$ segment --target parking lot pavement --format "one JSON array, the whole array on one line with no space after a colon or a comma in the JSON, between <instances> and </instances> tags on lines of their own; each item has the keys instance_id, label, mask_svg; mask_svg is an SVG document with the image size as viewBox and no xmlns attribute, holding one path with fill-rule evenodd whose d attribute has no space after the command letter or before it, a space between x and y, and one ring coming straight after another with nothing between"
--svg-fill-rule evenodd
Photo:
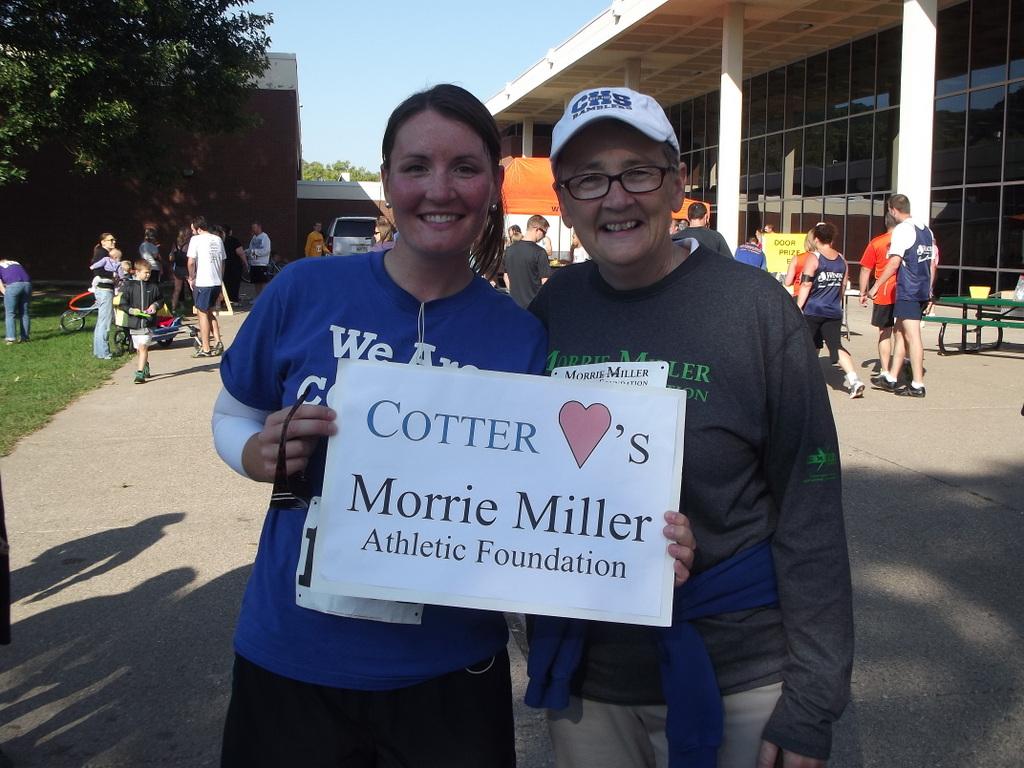
<instances>
[{"instance_id":1,"label":"parking lot pavement","mask_svg":"<svg viewBox=\"0 0 1024 768\"><path fill-rule=\"evenodd\" d=\"M131 365L118 370L110 383L80 399L1 461L12 546L14 644L0 649L0 741L17 766L78 767L215 766L230 677L231 635L241 593L257 544L268 490L235 475L215 457L209 435L209 413L218 388L217 360L194 360L184 339L152 355L153 381L133 387ZM847 522L854 573L857 649L852 702L837 728L833 767L865 766L1017 766L1024 723L1024 649L1019 589L1024 573L1018 545L1024 513L1024 333L1010 332L1003 351L940 357L934 352L937 329L925 327L928 396L921 401L869 390L864 399L851 401L839 387L840 376L823 361L841 440ZM552 765L541 716L518 707L520 766L543 768ZM852 308L850 352L869 368L875 355L868 310ZM515 640L510 646L518 695L523 691L524 667ZM221 319L229 340L244 315Z\"/></svg>"}]
</instances>

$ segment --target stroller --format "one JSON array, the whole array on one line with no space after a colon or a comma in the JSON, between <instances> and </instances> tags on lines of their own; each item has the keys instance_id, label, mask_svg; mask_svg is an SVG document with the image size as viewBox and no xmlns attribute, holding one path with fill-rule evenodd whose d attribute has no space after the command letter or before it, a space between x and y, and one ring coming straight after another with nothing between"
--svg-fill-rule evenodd
<instances>
[{"instance_id":1,"label":"stroller","mask_svg":"<svg viewBox=\"0 0 1024 768\"><path fill-rule=\"evenodd\" d=\"M158 317L155 324L149 329L155 343L162 347L168 347L179 334L184 332L198 345L198 329L194 325L184 322L180 316L164 317ZM130 354L133 348L130 330L125 324L125 319L128 314L145 317L151 317L139 310L125 310L115 307L115 318L114 349L120 354Z\"/></svg>"}]
</instances>

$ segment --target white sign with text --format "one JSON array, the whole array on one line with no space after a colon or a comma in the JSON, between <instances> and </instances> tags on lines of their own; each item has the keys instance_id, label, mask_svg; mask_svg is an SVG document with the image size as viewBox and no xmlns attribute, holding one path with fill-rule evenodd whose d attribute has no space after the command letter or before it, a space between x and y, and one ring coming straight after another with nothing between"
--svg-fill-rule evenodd
<instances>
[{"instance_id":1,"label":"white sign with text","mask_svg":"<svg viewBox=\"0 0 1024 768\"><path fill-rule=\"evenodd\" d=\"M682 464L685 391L650 388L641 391L532 376L342 360L330 404L338 413L339 432L328 443L324 484L314 531L307 531L308 585L315 594L446 605L663 626L671 624L673 567L662 532L664 511L677 508Z\"/></svg>"}]
</instances>

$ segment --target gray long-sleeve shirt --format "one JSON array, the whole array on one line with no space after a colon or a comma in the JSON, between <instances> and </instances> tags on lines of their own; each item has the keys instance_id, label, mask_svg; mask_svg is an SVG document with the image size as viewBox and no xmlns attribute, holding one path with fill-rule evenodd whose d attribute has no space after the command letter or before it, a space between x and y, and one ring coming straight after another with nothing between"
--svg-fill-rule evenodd
<instances>
[{"instance_id":1,"label":"gray long-sleeve shirt","mask_svg":"<svg viewBox=\"0 0 1024 768\"><path fill-rule=\"evenodd\" d=\"M786 684L764 736L787 750L826 759L831 747L831 723L839 717L848 699L853 647L850 574L842 510L837 438L823 378L805 324L790 295L769 275L699 248L666 278L644 289L616 292L601 279L595 263L576 264L553 275L530 307L549 329L548 367L610 361L664 360L670 363L669 386L688 390L680 510L689 516L698 543L694 572L701 571L771 536L781 605L698 621L723 693L738 692L781 680ZM576 689L586 697L625 703L648 703L660 694L656 649L645 628L592 624Z\"/></svg>"}]
</instances>

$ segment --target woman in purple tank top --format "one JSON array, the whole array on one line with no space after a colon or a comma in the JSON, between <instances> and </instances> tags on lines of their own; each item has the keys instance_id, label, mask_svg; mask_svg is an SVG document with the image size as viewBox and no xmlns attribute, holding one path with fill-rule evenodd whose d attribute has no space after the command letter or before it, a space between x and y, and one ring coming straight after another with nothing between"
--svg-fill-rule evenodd
<instances>
[{"instance_id":1,"label":"woman in purple tank top","mask_svg":"<svg viewBox=\"0 0 1024 768\"><path fill-rule=\"evenodd\" d=\"M841 254L832 247L837 231L833 224L821 222L817 224L809 234L813 250L805 261L797 302L804 313L812 338L822 338L829 349L830 362L838 364L845 374L845 384L851 399L862 397L866 388L856 372L850 355L841 342L842 303L848 276L847 265Z\"/></svg>"}]
</instances>

